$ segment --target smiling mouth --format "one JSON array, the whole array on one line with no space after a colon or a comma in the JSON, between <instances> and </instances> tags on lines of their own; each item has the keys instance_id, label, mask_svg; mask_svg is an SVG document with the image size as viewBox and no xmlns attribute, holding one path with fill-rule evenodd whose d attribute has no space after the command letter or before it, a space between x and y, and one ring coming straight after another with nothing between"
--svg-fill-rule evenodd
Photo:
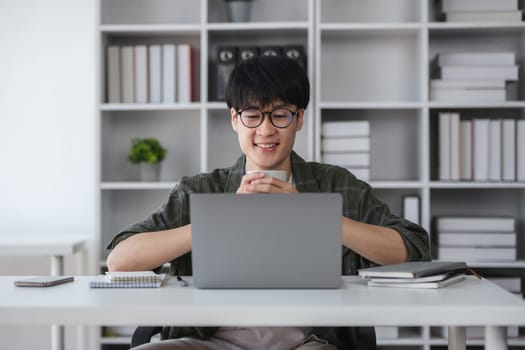
<instances>
[{"instance_id":1,"label":"smiling mouth","mask_svg":"<svg viewBox=\"0 0 525 350\"><path fill-rule=\"evenodd\" d=\"M273 148L277 147L278 143L256 143L255 146L266 150L275 149Z\"/></svg>"}]
</instances>

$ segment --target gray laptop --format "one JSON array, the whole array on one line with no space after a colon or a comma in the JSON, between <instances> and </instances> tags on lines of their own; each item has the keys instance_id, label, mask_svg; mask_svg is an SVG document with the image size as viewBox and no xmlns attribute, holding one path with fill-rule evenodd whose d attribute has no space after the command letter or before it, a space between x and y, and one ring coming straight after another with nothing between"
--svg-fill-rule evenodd
<instances>
[{"instance_id":1,"label":"gray laptop","mask_svg":"<svg viewBox=\"0 0 525 350\"><path fill-rule=\"evenodd\" d=\"M190 198L190 211L192 227L192 261L194 286L198 288L339 288L341 284L341 254L342 196L336 193L302 193L298 194L192 194Z\"/></svg>"}]
</instances>

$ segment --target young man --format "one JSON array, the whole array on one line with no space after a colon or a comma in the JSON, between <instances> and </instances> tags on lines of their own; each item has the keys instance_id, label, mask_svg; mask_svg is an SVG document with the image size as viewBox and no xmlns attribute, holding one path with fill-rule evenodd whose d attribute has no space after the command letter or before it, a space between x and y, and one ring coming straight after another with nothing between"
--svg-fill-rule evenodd
<instances>
[{"instance_id":1,"label":"young man","mask_svg":"<svg viewBox=\"0 0 525 350\"><path fill-rule=\"evenodd\" d=\"M343 274L357 274L357 269L377 264L389 264L412 260L430 260L428 234L419 226L391 214L387 206L373 196L370 186L358 180L344 168L312 162L306 162L292 151L296 134L302 128L305 110L309 101L309 81L303 69L292 60L282 57L258 57L242 63L232 72L226 90L227 105L230 109L231 125L236 133L243 154L233 166L192 177L184 177L171 192L167 203L145 220L129 227L117 235L108 246L112 250L107 261L109 270L147 270L157 268L167 262L171 262L171 274L191 275L191 224L189 220L189 194L195 192L278 193L319 192L340 192L343 196L342 239L343 245ZM141 349L268 349L278 350L299 349L352 349L357 340L353 328L296 328L292 327L218 328L173 328L165 327L162 337L173 339L141 347ZM285 170L289 175L287 182L257 172L248 174L250 170Z\"/></svg>"}]
</instances>

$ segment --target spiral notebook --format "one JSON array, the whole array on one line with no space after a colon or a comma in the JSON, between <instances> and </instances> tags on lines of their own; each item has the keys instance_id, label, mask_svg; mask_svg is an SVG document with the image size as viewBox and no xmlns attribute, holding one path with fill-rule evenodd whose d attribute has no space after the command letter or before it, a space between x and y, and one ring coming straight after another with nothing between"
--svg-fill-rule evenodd
<instances>
[{"instance_id":1,"label":"spiral notebook","mask_svg":"<svg viewBox=\"0 0 525 350\"><path fill-rule=\"evenodd\" d=\"M151 271L132 271L130 272L108 272L104 275L98 275L88 284L92 288L160 288L166 279L166 274L157 274Z\"/></svg>"}]
</instances>

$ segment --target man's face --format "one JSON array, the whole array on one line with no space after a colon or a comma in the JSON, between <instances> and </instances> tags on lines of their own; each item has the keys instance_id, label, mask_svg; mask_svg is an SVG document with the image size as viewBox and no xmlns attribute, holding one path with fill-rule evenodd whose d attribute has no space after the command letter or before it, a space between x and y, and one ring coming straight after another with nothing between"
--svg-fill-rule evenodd
<instances>
[{"instance_id":1,"label":"man's face","mask_svg":"<svg viewBox=\"0 0 525 350\"><path fill-rule=\"evenodd\" d=\"M246 171L253 170L265 170L278 169L291 171L290 156L294 144L296 132L302 128L304 110L299 110L288 127L284 128L277 128L271 123L269 114L265 114L262 124L254 128L247 128L241 121L233 107L230 111L232 127L236 131L241 149L246 156ZM277 107L282 107L294 112L297 110L297 106L276 102L267 106L254 106L264 112L269 112L273 110Z\"/></svg>"}]
</instances>

